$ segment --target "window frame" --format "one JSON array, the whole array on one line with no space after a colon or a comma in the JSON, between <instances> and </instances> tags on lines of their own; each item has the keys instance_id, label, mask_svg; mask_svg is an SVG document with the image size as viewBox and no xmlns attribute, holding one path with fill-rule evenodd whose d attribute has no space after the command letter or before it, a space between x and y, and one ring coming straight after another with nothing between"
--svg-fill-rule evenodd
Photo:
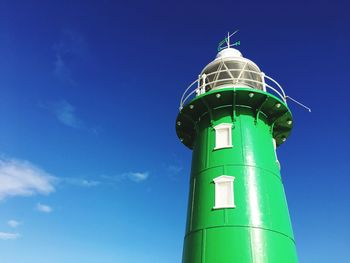
<instances>
[{"instance_id":1,"label":"window frame","mask_svg":"<svg viewBox=\"0 0 350 263\"><path fill-rule=\"evenodd\" d=\"M214 205L213 209L217 209L234 208L236 207L235 203L234 188L234 184L235 176L222 175L221 176L214 178L213 181L215 186L214 189ZM221 201L219 193L220 189L219 188L220 184L229 184L230 188L230 192L232 199L230 200L226 200L227 202L218 203Z\"/></svg>"},{"instance_id":2,"label":"window frame","mask_svg":"<svg viewBox=\"0 0 350 263\"><path fill-rule=\"evenodd\" d=\"M215 145L214 150L229 148L231 148L233 147L232 142L232 123L222 123L213 127L215 131ZM227 130L228 132L228 144L220 146L218 146L218 141L219 132L217 132L221 130Z\"/></svg>"}]
</instances>

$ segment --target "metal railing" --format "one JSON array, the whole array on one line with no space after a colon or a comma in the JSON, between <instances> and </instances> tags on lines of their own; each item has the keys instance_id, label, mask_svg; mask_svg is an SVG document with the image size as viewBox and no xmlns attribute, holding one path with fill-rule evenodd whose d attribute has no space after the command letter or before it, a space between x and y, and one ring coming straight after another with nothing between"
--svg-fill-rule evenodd
<instances>
[{"instance_id":1,"label":"metal railing","mask_svg":"<svg viewBox=\"0 0 350 263\"><path fill-rule=\"evenodd\" d=\"M283 89L279 83L272 78L268 76L266 76L263 72L259 72L242 68L243 69L231 69L219 70L212 72L208 74L202 73L196 80L192 82L184 92L181 98L180 103L180 110L183 108L187 101L191 100L194 96L198 96L207 92L213 89L216 89L228 87L245 87L253 89L262 90L278 96L285 102L286 102L287 97ZM244 78L244 73L248 73L254 76L254 79L250 78ZM219 78L221 73L226 73L230 78ZM238 77L234 77L234 73L236 73L239 72ZM208 77L210 77L213 76L214 80L209 80ZM257 88L259 85L263 89Z\"/></svg>"}]
</instances>

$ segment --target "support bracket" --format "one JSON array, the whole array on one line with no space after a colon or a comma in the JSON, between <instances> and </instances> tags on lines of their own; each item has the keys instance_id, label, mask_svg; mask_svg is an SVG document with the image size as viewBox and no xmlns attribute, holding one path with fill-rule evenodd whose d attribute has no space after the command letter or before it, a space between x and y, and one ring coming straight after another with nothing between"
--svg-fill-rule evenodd
<instances>
[{"instance_id":1,"label":"support bracket","mask_svg":"<svg viewBox=\"0 0 350 263\"><path fill-rule=\"evenodd\" d=\"M210 119L210 123L213 128L214 125L214 118L212 110L209 106L205 99L205 97L202 97L201 99L203 103L207 109Z\"/></svg>"},{"instance_id":2,"label":"support bracket","mask_svg":"<svg viewBox=\"0 0 350 263\"><path fill-rule=\"evenodd\" d=\"M255 118L255 124L257 124L257 119L258 119L261 112L261 110L265 103L268 101L269 97L267 95L266 97L259 107L256 109Z\"/></svg>"},{"instance_id":3,"label":"support bracket","mask_svg":"<svg viewBox=\"0 0 350 263\"><path fill-rule=\"evenodd\" d=\"M233 96L232 111L232 122L235 123L236 119L236 98L237 94L235 89L233 89Z\"/></svg>"}]
</instances>

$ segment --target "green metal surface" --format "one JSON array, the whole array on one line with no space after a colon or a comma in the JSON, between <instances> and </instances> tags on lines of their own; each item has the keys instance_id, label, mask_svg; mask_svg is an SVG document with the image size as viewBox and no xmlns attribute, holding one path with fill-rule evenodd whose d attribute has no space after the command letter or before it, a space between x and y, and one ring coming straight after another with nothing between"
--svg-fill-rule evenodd
<instances>
[{"instance_id":1,"label":"green metal surface","mask_svg":"<svg viewBox=\"0 0 350 263\"><path fill-rule=\"evenodd\" d=\"M181 110L177 119L176 126L177 133L182 142L193 151L187 221L183 253L183 263L297 263L297 258L292 229L278 163L276 157L272 138L276 139L278 145L284 142L288 136L291 129L291 114L286 104L271 94L261 91L244 88L226 88L209 92L195 98ZM234 190L235 208L213 209L215 200L215 187L213 179L222 175L234 176ZM221 123L232 123L232 148L219 149L215 150L215 131L213 127Z\"/></svg>"}]
</instances>

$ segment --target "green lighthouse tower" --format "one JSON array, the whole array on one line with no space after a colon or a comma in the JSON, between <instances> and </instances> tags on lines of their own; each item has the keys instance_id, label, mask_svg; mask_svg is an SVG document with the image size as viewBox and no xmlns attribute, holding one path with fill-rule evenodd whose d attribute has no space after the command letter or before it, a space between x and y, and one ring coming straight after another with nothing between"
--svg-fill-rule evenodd
<instances>
[{"instance_id":1,"label":"green lighthouse tower","mask_svg":"<svg viewBox=\"0 0 350 263\"><path fill-rule=\"evenodd\" d=\"M224 40L225 48L220 48L216 58L204 68L198 78L185 90L180 103L180 110L176 122L176 132L182 143L193 151L186 229L182 263L298 263L292 228L280 172L280 166L275 149L286 141L292 127L292 116L286 102L286 96L281 86L273 79L264 74L255 63L243 57L241 53L230 44L230 35Z\"/></svg>"}]
</instances>

